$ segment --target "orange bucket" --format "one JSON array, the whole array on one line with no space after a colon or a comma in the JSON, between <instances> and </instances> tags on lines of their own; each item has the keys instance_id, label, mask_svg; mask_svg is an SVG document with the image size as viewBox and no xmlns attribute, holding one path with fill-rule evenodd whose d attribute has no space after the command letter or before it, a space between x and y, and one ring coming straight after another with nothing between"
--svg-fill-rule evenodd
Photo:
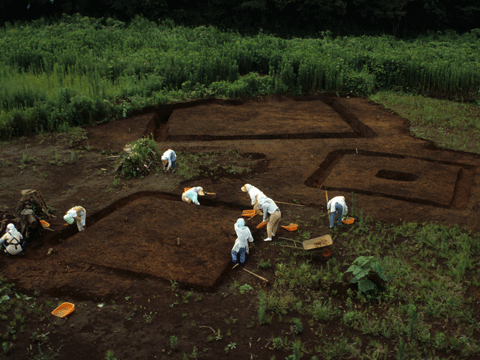
<instances>
[{"instance_id":1,"label":"orange bucket","mask_svg":"<svg viewBox=\"0 0 480 360\"><path fill-rule=\"evenodd\" d=\"M288 231L296 231L298 229L298 225L296 224L291 223L287 226L280 226L283 228Z\"/></svg>"},{"instance_id":2,"label":"orange bucket","mask_svg":"<svg viewBox=\"0 0 480 360\"><path fill-rule=\"evenodd\" d=\"M72 313L75 309L75 305L71 303L70 303L67 302L63 303L54 310L53 310L51 314L58 317L63 318L68 315Z\"/></svg>"},{"instance_id":3,"label":"orange bucket","mask_svg":"<svg viewBox=\"0 0 480 360\"><path fill-rule=\"evenodd\" d=\"M342 220L342 223L345 224L353 224L354 222L354 218L352 217L348 217L346 220Z\"/></svg>"},{"instance_id":4,"label":"orange bucket","mask_svg":"<svg viewBox=\"0 0 480 360\"><path fill-rule=\"evenodd\" d=\"M268 222L260 222L262 223L258 224L256 228L258 229L262 229L266 227Z\"/></svg>"}]
</instances>

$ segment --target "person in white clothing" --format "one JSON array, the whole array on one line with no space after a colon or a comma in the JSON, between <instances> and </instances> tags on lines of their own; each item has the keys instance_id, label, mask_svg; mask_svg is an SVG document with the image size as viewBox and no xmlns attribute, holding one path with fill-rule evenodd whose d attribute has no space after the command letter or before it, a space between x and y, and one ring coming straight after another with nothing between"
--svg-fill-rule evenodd
<instances>
[{"instance_id":1,"label":"person in white clothing","mask_svg":"<svg viewBox=\"0 0 480 360\"><path fill-rule=\"evenodd\" d=\"M164 166L164 172L168 172L171 168L171 172L175 173L176 161L176 154L173 150L169 149L168 150L164 152L161 158L161 160Z\"/></svg>"},{"instance_id":2,"label":"person in white clothing","mask_svg":"<svg viewBox=\"0 0 480 360\"><path fill-rule=\"evenodd\" d=\"M263 210L263 222L268 222L267 227L267 238L263 241L272 241L272 237L276 235L275 234L278 228L281 218L281 214L280 210L273 200L267 197L264 197L259 201L258 208Z\"/></svg>"},{"instance_id":3,"label":"person in white clothing","mask_svg":"<svg viewBox=\"0 0 480 360\"><path fill-rule=\"evenodd\" d=\"M246 259L246 256L249 252L249 247L248 242L254 242L250 229L246 226L243 217L237 220L234 226L237 236L237 238L231 252L232 261L235 267L238 263L243 269Z\"/></svg>"},{"instance_id":4,"label":"person in white clothing","mask_svg":"<svg viewBox=\"0 0 480 360\"><path fill-rule=\"evenodd\" d=\"M249 184L245 184L241 189L243 192L247 192L249 195L251 199L251 205L255 207L252 208L256 209L260 206L258 204L262 199L266 198L266 195L261 191L257 188Z\"/></svg>"},{"instance_id":5,"label":"person in white clothing","mask_svg":"<svg viewBox=\"0 0 480 360\"><path fill-rule=\"evenodd\" d=\"M3 244L6 253L12 255L16 255L20 253L23 249L22 245L23 235L18 231L13 223L7 225L6 233L0 238L0 244Z\"/></svg>"},{"instance_id":6,"label":"person in white clothing","mask_svg":"<svg viewBox=\"0 0 480 360\"><path fill-rule=\"evenodd\" d=\"M345 200L346 199L342 196L338 196L333 198L328 202L327 207L330 213L330 228L334 228L335 216L337 212L338 214L338 220L337 225L340 226L342 225L342 219L347 213L348 209Z\"/></svg>"},{"instance_id":7,"label":"person in white clothing","mask_svg":"<svg viewBox=\"0 0 480 360\"><path fill-rule=\"evenodd\" d=\"M185 203L190 203L192 202L197 205L201 205L200 204L198 200L198 195L202 195L201 196L205 195L202 187L193 187L186 191L182 194L182 201L187 202Z\"/></svg>"},{"instance_id":8,"label":"person in white clothing","mask_svg":"<svg viewBox=\"0 0 480 360\"><path fill-rule=\"evenodd\" d=\"M79 231L83 231L85 229L86 223L86 211L83 207L79 206L75 206L68 211L64 217L64 220L69 224L73 224L74 220L76 223Z\"/></svg>"}]
</instances>

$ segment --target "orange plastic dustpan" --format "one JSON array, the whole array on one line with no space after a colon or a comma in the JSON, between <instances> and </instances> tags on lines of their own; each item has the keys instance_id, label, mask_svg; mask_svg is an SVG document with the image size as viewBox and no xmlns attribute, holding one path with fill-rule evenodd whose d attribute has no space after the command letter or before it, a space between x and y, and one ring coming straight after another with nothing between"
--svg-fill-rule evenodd
<instances>
[{"instance_id":1,"label":"orange plastic dustpan","mask_svg":"<svg viewBox=\"0 0 480 360\"><path fill-rule=\"evenodd\" d=\"M58 317L63 318L68 315L72 313L75 309L75 305L71 303L70 303L67 302L63 303L54 310L53 310L51 314Z\"/></svg>"}]
</instances>

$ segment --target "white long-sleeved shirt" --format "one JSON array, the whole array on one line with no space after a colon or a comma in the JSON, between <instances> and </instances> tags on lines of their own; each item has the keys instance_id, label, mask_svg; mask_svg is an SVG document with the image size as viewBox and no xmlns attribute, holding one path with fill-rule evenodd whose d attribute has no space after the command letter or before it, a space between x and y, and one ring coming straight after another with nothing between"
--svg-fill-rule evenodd
<instances>
[{"instance_id":1,"label":"white long-sleeved shirt","mask_svg":"<svg viewBox=\"0 0 480 360\"><path fill-rule=\"evenodd\" d=\"M237 238L233 247L232 250L237 252L241 249L240 248L244 247L246 248L246 252L248 255L249 251L249 247L248 242L253 242L254 240L250 230L247 226L239 227L236 223L234 227L237 235Z\"/></svg>"},{"instance_id":2,"label":"white long-sleeved shirt","mask_svg":"<svg viewBox=\"0 0 480 360\"><path fill-rule=\"evenodd\" d=\"M197 204L195 205L200 205L199 201L198 200L198 194L202 189L202 187L194 187L184 192L185 196L191 199L193 203Z\"/></svg>"},{"instance_id":3,"label":"white long-sleeved shirt","mask_svg":"<svg viewBox=\"0 0 480 360\"><path fill-rule=\"evenodd\" d=\"M275 203L272 199L268 198L263 198L259 203L259 208L264 211L263 212L263 220L265 223L267 216L272 214L277 210L279 210L278 206Z\"/></svg>"},{"instance_id":4,"label":"white long-sleeved shirt","mask_svg":"<svg viewBox=\"0 0 480 360\"><path fill-rule=\"evenodd\" d=\"M247 192L249 195L251 199L251 205L256 205L254 204L258 201L259 202L264 198L266 198L266 195L261 191L257 188L249 184L246 185Z\"/></svg>"},{"instance_id":5,"label":"white long-sleeved shirt","mask_svg":"<svg viewBox=\"0 0 480 360\"><path fill-rule=\"evenodd\" d=\"M335 206L336 203L339 203L343 208L343 212L342 216L344 216L347 214L348 210L348 208L346 204L345 199L343 196L338 196L333 198L328 202L327 206L327 210L328 208L330 212L334 212L336 211Z\"/></svg>"},{"instance_id":6,"label":"white long-sleeved shirt","mask_svg":"<svg viewBox=\"0 0 480 360\"><path fill-rule=\"evenodd\" d=\"M161 158L161 160L168 161L168 166L166 170L169 170L172 165L172 162L176 160L176 155L174 151L170 149L168 149L168 150L164 152Z\"/></svg>"}]
</instances>

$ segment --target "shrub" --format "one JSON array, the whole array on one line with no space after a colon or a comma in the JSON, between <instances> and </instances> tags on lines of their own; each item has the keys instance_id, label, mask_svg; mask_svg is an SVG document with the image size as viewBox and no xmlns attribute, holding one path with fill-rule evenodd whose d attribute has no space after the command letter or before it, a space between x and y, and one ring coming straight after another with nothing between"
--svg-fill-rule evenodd
<instances>
[{"instance_id":1,"label":"shrub","mask_svg":"<svg viewBox=\"0 0 480 360\"><path fill-rule=\"evenodd\" d=\"M160 156L155 140L147 138L143 138L128 144L125 146L130 149L130 152L125 154L119 158L117 167L115 171L122 177L127 179L133 177L139 177L147 175L151 170L151 169L161 165Z\"/></svg>"},{"instance_id":2,"label":"shrub","mask_svg":"<svg viewBox=\"0 0 480 360\"><path fill-rule=\"evenodd\" d=\"M383 273L383 269L379 263L371 256L367 257L363 256L359 256L347 270L346 273L351 272L354 276L350 281L350 283L357 283L359 292L363 294L374 292L377 288L377 284L373 281L368 278L371 277L375 274L379 276L382 280L387 281L387 280Z\"/></svg>"}]
</instances>

